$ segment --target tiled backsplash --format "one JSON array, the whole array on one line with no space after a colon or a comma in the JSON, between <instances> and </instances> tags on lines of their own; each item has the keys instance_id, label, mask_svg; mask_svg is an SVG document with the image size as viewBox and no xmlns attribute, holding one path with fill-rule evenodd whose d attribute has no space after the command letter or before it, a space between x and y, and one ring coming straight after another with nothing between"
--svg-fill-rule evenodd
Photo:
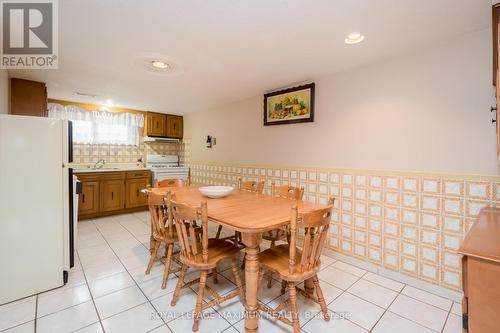
<instances>
[{"instance_id":1,"label":"tiled backsplash","mask_svg":"<svg viewBox=\"0 0 500 333\"><path fill-rule=\"evenodd\" d=\"M488 205L500 206L500 177L489 177L448 174L438 174L407 172L324 168L312 168L293 166L236 164L193 161L189 163L193 183L209 184L236 184L238 178L258 180L265 180L268 194L273 180L277 185L288 184L305 187L304 199L313 202L326 203L328 196L332 195L336 198L330 231L329 248L340 253L382 266L388 269L454 290L461 290L461 262L457 250L465 234L469 229L481 208Z\"/></svg>"},{"instance_id":2,"label":"tiled backsplash","mask_svg":"<svg viewBox=\"0 0 500 333\"><path fill-rule=\"evenodd\" d=\"M189 139L187 143L183 142L175 143L176 142L169 143L151 142L145 143L141 141L139 146L109 145L100 145L74 144L73 147L74 163L94 163L103 158L107 163L134 163L141 159L144 163L146 154L166 154L179 155L181 164L185 161L185 156L189 157L189 151L186 152L185 146L189 147Z\"/></svg>"}]
</instances>

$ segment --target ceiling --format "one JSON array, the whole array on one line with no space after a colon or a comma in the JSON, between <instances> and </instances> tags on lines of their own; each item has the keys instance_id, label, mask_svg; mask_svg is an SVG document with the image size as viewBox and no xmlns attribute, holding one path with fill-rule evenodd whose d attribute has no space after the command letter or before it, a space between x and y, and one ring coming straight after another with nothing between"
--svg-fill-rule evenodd
<instances>
[{"instance_id":1,"label":"ceiling","mask_svg":"<svg viewBox=\"0 0 500 333\"><path fill-rule=\"evenodd\" d=\"M9 70L10 76L47 82L49 97L82 102L103 103L110 99L115 105L152 111L181 114L212 108L250 97L260 95L267 91L370 63L430 46L453 37L489 27L491 19L491 0L231 0L59 0L59 70ZM137 59L149 53L166 55L182 66L183 74L175 76L158 75L138 66ZM355 30L367 36L363 44L345 45L344 38ZM99 95L95 97L78 96L75 91Z\"/></svg>"}]
</instances>

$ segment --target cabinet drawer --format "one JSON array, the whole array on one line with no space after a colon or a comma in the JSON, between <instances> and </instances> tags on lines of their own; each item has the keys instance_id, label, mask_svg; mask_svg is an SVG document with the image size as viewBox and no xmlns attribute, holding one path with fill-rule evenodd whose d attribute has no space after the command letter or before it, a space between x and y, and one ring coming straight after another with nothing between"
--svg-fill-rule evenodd
<instances>
[{"instance_id":1,"label":"cabinet drawer","mask_svg":"<svg viewBox=\"0 0 500 333\"><path fill-rule=\"evenodd\" d=\"M127 179L144 178L148 178L148 180L150 176L150 172L148 170L142 171L143 170L139 170L137 171L129 171L126 173L126 177Z\"/></svg>"}]
</instances>

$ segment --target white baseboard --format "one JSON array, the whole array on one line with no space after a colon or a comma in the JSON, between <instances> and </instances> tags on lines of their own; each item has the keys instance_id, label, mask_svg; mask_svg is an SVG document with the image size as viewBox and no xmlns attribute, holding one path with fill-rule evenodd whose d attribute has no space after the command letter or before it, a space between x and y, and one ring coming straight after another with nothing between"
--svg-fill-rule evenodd
<instances>
[{"instance_id":1,"label":"white baseboard","mask_svg":"<svg viewBox=\"0 0 500 333\"><path fill-rule=\"evenodd\" d=\"M394 280L408 285L452 300L457 302L461 302L463 297L463 293L444 288L419 279L407 276L397 272L391 271L380 266L357 259L328 249L324 249L323 254L329 257L340 260L352 265Z\"/></svg>"}]
</instances>

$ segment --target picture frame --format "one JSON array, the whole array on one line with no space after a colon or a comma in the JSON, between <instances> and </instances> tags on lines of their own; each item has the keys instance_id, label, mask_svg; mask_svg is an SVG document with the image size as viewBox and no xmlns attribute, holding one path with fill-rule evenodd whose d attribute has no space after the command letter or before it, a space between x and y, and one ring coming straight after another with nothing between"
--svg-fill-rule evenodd
<instances>
[{"instance_id":1,"label":"picture frame","mask_svg":"<svg viewBox=\"0 0 500 333\"><path fill-rule=\"evenodd\" d=\"M314 101L315 83L310 83L308 84L268 93L264 95L264 110L263 114L264 118L264 126L280 125L287 124L310 122L314 122Z\"/></svg>"}]
</instances>

